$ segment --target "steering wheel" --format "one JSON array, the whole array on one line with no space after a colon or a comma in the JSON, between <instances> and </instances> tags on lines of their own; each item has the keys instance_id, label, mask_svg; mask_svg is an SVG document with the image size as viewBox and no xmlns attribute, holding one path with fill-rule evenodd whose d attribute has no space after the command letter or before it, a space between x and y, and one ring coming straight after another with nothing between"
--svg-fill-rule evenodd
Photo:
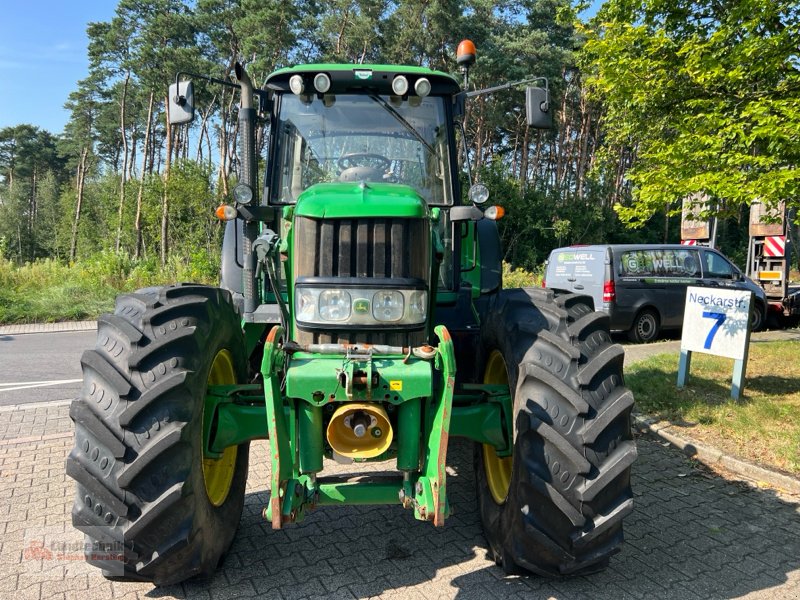
<instances>
[{"instance_id":1,"label":"steering wheel","mask_svg":"<svg viewBox=\"0 0 800 600\"><path fill-rule=\"evenodd\" d=\"M357 167L366 167L386 172L391 167L391 160L382 155L370 153L351 153L341 156L337 161L337 165L339 169L343 171L349 169Z\"/></svg>"}]
</instances>

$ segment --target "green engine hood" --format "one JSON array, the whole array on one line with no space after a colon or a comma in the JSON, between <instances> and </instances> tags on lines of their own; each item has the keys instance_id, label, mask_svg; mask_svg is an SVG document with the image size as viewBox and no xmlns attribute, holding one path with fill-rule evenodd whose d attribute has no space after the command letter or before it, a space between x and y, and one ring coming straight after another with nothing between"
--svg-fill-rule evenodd
<instances>
[{"instance_id":1,"label":"green engine hood","mask_svg":"<svg viewBox=\"0 0 800 600\"><path fill-rule=\"evenodd\" d=\"M375 217L396 218L425 218L428 211L425 203L412 187L394 183L368 183L364 182L348 183L324 183L313 185L299 196L294 212L298 216L320 219Z\"/></svg>"}]
</instances>

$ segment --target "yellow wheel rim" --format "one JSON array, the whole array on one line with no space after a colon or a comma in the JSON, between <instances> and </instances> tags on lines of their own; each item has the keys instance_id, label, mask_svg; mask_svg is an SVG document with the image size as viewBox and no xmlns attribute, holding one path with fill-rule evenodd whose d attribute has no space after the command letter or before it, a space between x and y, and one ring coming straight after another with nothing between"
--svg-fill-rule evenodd
<instances>
[{"instance_id":1,"label":"yellow wheel rim","mask_svg":"<svg viewBox=\"0 0 800 600\"><path fill-rule=\"evenodd\" d=\"M493 499L498 505L505 502L509 491L512 469L512 457L499 457L494 447L483 443L483 463L489 489ZM487 384L508 384L508 376L505 362L500 352L495 349L490 356L484 374L483 382Z\"/></svg>"},{"instance_id":2,"label":"yellow wheel rim","mask_svg":"<svg viewBox=\"0 0 800 600\"><path fill-rule=\"evenodd\" d=\"M221 457L217 458L203 458L203 474L206 492L210 502L215 506L221 506L225 501L229 493L234 475L237 456L237 445L225 448ZM208 385L216 385L237 384L236 377L232 356L228 350L222 350L215 356L207 381ZM204 444L203 439L200 444Z\"/></svg>"}]
</instances>

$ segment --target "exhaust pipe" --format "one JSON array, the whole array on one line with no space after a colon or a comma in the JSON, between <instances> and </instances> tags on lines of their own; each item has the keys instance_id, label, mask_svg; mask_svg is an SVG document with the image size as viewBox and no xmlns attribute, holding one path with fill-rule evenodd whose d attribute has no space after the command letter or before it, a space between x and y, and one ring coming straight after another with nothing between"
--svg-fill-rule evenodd
<instances>
[{"instance_id":1,"label":"exhaust pipe","mask_svg":"<svg viewBox=\"0 0 800 600\"><path fill-rule=\"evenodd\" d=\"M239 182L249 186L253 194L252 205L259 205L259 199L257 177L257 163L255 133L256 110L253 106L253 97L254 91L251 79L241 64L237 62L234 67L234 74L240 85L240 106L238 119L240 127L240 157L241 163L239 177ZM253 246L258 235L258 224L251 221L245 221L243 228L243 286L244 310L245 314L255 312L258 304L258 299L256 293L256 258Z\"/></svg>"},{"instance_id":2,"label":"exhaust pipe","mask_svg":"<svg viewBox=\"0 0 800 600\"><path fill-rule=\"evenodd\" d=\"M348 458L373 458L382 454L389 448L393 438L393 431L387 413L381 405L370 403L349 403L341 406L334 412L328 425L326 434L328 442L335 453Z\"/></svg>"}]
</instances>

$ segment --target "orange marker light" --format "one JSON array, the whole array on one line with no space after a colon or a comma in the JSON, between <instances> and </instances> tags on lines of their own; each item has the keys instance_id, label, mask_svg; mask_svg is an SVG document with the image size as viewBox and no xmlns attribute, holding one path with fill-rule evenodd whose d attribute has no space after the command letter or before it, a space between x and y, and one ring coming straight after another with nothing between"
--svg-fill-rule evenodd
<instances>
[{"instance_id":1,"label":"orange marker light","mask_svg":"<svg viewBox=\"0 0 800 600\"><path fill-rule=\"evenodd\" d=\"M474 44L471 40L465 39L458 44L457 51L457 64L467 67L473 65L476 59L476 48Z\"/></svg>"},{"instance_id":2,"label":"orange marker light","mask_svg":"<svg viewBox=\"0 0 800 600\"><path fill-rule=\"evenodd\" d=\"M230 205L222 204L215 209L215 215L219 220L224 221L229 221L237 218L238 212L236 208Z\"/></svg>"},{"instance_id":3,"label":"orange marker light","mask_svg":"<svg viewBox=\"0 0 800 600\"><path fill-rule=\"evenodd\" d=\"M504 217L505 213L505 209L501 206L494 206L488 207L484 213L485 218L495 221L499 220Z\"/></svg>"}]
</instances>

